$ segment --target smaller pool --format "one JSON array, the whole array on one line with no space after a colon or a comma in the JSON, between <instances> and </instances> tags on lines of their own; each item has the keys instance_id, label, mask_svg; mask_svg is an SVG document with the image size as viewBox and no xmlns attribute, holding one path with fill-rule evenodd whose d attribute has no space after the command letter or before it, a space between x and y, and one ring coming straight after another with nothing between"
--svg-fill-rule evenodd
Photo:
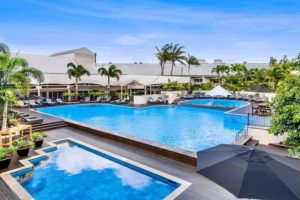
<instances>
[{"instance_id":1,"label":"smaller pool","mask_svg":"<svg viewBox=\"0 0 300 200\"><path fill-rule=\"evenodd\" d=\"M16 172L12 174L23 187L35 200L46 200L59 199L63 200L78 199L88 199L93 200L106 199L117 200L126 199L137 200L141 199L150 200L160 200L165 198L180 186L180 184L151 172L128 163L72 141L68 140L57 144L57 149L52 148L49 153L49 157L43 156L37 159L28 160L35 165L33 169L28 169Z\"/></svg>"},{"instance_id":2,"label":"smaller pool","mask_svg":"<svg viewBox=\"0 0 300 200\"><path fill-rule=\"evenodd\" d=\"M244 106L248 104L247 102L234 100L215 99L198 99L196 100L190 100L182 102L181 104L188 104L199 105L208 106L217 107L232 108L236 108Z\"/></svg>"}]
</instances>

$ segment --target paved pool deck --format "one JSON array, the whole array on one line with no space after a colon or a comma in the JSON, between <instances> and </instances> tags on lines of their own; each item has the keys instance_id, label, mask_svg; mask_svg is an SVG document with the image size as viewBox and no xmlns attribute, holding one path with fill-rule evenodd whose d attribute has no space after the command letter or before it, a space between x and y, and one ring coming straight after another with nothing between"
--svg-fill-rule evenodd
<instances>
[{"instance_id":1,"label":"paved pool deck","mask_svg":"<svg viewBox=\"0 0 300 200\"><path fill-rule=\"evenodd\" d=\"M176 161L131 146L103 138L75 129L68 127L61 128L44 132L49 135L46 141L51 141L68 137L70 137L103 149L151 167L182 179L192 183L190 187L182 193L175 199L179 200L216 200L223 199L221 200L237 199L235 196L220 186L201 175L197 173L195 167ZM12 193L8 187L4 183L0 178L0 200L18 200L17 196ZM8 170L14 169L22 165L18 162L18 157L15 156ZM270 152L283 154L281 152L277 152L277 150L262 146L261 148ZM35 152L31 151L30 156L36 155Z\"/></svg>"}]
</instances>

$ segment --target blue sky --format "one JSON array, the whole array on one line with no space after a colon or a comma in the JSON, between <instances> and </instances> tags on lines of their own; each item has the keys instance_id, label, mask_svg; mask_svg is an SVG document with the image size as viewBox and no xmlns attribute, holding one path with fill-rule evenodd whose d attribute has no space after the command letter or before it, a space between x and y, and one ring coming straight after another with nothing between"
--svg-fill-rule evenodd
<instances>
[{"instance_id":1,"label":"blue sky","mask_svg":"<svg viewBox=\"0 0 300 200\"><path fill-rule=\"evenodd\" d=\"M216 0L212 1L206 0L150 0L146 1L128 0L103 1L99 0L17 0L0 0L0 41L9 45L13 51L19 51L24 53L49 54L58 51L85 46L98 53L98 62L132 62L136 61L151 62L157 62L155 56L155 45L161 46L169 42L178 43L184 46L187 52L198 57L211 61L215 58L220 58L226 61L233 61L264 62L268 61L270 56L280 57L284 54L294 58L300 51L300 0Z\"/></svg>"}]
</instances>

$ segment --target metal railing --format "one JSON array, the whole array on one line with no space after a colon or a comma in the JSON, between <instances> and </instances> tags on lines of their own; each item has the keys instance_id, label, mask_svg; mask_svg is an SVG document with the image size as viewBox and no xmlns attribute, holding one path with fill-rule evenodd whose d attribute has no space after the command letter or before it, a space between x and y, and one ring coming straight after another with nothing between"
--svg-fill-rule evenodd
<instances>
[{"instance_id":1,"label":"metal railing","mask_svg":"<svg viewBox=\"0 0 300 200\"><path fill-rule=\"evenodd\" d=\"M247 125L250 126L256 126L269 127L271 124L271 116L260 116L254 115L250 113L248 113Z\"/></svg>"}]
</instances>

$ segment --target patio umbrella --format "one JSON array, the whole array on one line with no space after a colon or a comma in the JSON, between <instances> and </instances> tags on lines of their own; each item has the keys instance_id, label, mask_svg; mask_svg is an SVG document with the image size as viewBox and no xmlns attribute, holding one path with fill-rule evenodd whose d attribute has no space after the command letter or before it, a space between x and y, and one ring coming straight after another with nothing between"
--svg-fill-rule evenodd
<instances>
[{"instance_id":1,"label":"patio umbrella","mask_svg":"<svg viewBox=\"0 0 300 200\"><path fill-rule=\"evenodd\" d=\"M197 172L215 182L229 191L239 198L270 199L280 200L287 199L291 200L300 199L300 160L268 153L257 148L250 148L246 146L236 145L223 145L223 144L197 153L198 160L197 167Z\"/></svg>"}]
</instances>

